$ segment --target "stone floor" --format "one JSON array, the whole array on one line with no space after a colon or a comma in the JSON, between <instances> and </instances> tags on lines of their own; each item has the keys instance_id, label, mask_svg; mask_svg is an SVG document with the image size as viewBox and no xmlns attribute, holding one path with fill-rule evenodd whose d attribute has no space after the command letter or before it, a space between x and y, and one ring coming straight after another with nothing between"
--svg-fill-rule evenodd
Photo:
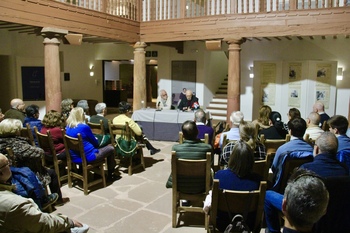
<instances>
[{"instance_id":1,"label":"stone floor","mask_svg":"<svg viewBox=\"0 0 350 233\"><path fill-rule=\"evenodd\" d=\"M179 233L194 232L206 232L204 228L204 219L203 215L193 217L192 215L181 221L179 228L173 228L171 223L172 217L171 209L172 207L172 198L171 189L166 189L165 184L170 172L170 157L172 145L176 142L151 141L156 148L160 148L161 152L151 157L148 151L144 149L146 167L145 171L137 171L131 176L121 170L121 177L120 179L108 184L106 188L97 188L85 196L82 191L75 187L69 189L66 184L61 187L63 195L69 197L71 201L63 206L57 208L53 213L61 213L66 215L90 226L89 233L142 232L152 233L153 232L166 233L175 232Z\"/></svg>"}]
</instances>

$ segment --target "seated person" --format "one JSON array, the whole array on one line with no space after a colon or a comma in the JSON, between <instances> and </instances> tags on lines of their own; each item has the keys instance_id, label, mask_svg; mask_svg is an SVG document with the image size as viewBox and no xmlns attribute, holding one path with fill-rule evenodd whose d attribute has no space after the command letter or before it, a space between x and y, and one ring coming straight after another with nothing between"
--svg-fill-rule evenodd
<instances>
[{"instance_id":1,"label":"seated person","mask_svg":"<svg viewBox=\"0 0 350 233\"><path fill-rule=\"evenodd\" d=\"M109 132L108 119L104 117L107 113L107 107L105 103L99 103L95 105L95 110L97 114L98 115L94 115L90 117L90 122L92 123L99 124L101 119L103 121L104 129L105 134L108 134Z\"/></svg>"},{"instance_id":2,"label":"seated person","mask_svg":"<svg viewBox=\"0 0 350 233\"><path fill-rule=\"evenodd\" d=\"M287 114L288 118L288 121L289 121L297 117L300 118L301 118L301 114L299 110L296 108L290 108ZM284 122L284 127L287 132L288 132L288 123L287 121L285 124Z\"/></svg>"},{"instance_id":3,"label":"seated person","mask_svg":"<svg viewBox=\"0 0 350 233\"><path fill-rule=\"evenodd\" d=\"M107 165L108 175L107 179L111 180L115 178L114 176L115 168L116 164L114 156L114 148L111 144L101 148L97 148L99 147L98 141L93 134L90 127L85 124L84 111L81 107L76 107L71 110L69 117L66 122L67 123L66 130L66 135L76 138L78 137L78 133L80 133L82 137L86 159L87 162L91 162L100 159L107 158ZM71 151L71 158L74 163L82 163L80 155L75 151Z\"/></svg>"},{"instance_id":4,"label":"seated person","mask_svg":"<svg viewBox=\"0 0 350 233\"><path fill-rule=\"evenodd\" d=\"M88 121L90 120L89 107L87 100L79 100L77 104L77 107L81 107L84 111L85 115L85 119Z\"/></svg>"},{"instance_id":5,"label":"seated person","mask_svg":"<svg viewBox=\"0 0 350 233\"><path fill-rule=\"evenodd\" d=\"M274 183L279 180L282 170L282 164L283 160L287 153L294 152L301 152L298 156L299 158L311 156L313 152L313 147L302 139L306 129L306 123L304 119L300 118L295 118L288 122L289 133L291 136L290 142L287 142L279 147L276 152L271 168L273 172L274 179L273 180Z\"/></svg>"},{"instance_id":6,"label":"seated person","mask_svg":"<svg viewBox=\"0 0 350 233\"><path fill-rule=\"evenodd\" d=\"M194 96L192 91L190 90L186 90L186 95L180 99L180 101L178 105L178 109L184 111L191 111L200 108L199 102L198 98Z\"/></svg>"},{"instance_id":7,"label":"seated person","mask_svg":"<svg viewBox=\"0 0 350 233\"><path fill-rule=\"evenodd\" d=\"M58 184L58 179L57 175L53 169L48 169L42 166L42 157L44 156L44 152L41 148L30 145L26 139L18 136L22 127L22 121L15 119L4 119L0 124L0 153L7 154L6 148L11 148L14 154L14 159L10 162L17 167L27 167L36 174L39 180L45 185L49 185L50 189L52 193L57 193L59 196L57 203L62 204L66 203L70 198L63 198L60 188Z\"/></svg>"},{"instance_id":8,"label":"seated person","mask_svg":"<svg viewBox=\"0 0 350 233\"><path fill-rule=\"evenodd\" d=\"M240 140L246 142L251 148L254 152L254 160L264 160L266 157L266 149L264 145L257 140L257 136L256 127L253 123L245 122L247 121L242 121L239 126L240 138ZM220 164L223 165L227 165L229 162L230 156L232 153L233 149L238 141L229 141L231 142L227 143L225 147L224 147L220 156Z\"/></svg>"},{"instance_id":9,"label":"seated person","mask_svg":"<svg viewBox=\"0 0 350 233\"><path fill-rule=\"evenodd\" d=\"M270 113L269 120L269 124L270 126L259 131L259 136L263 134L264 134L266 140L267 139L285 139L286 137L287 132L284 127L280 113L275 111L273 111Z\"/></svg>"},{"instance_id":10,"label":"seated person","mask_svg":"<svg viewBox=\"0 0 350 233\"><path fill-rule=\"evenodd\" d=\"M348 121L344 116L338 115L334 115L336 116L332 116L327 122L327 123L329 126L329 131L331 132L337 137L338 141L338 152L344 150L350 150L350 139L346 134L347 129L348 125Z\"/></svg>"},{"instance_id":11,"label":"seated person","mask_svg":"<svg viewBox=\"0 0 350 233\"><path fill-rule=\"evenodd\" d=\"M327 209L329 198L329 194L322 180L318 177L311 173L307 172L291 178L294 179L290 182L289 182L285 190L282 205L282 211L285 217L285 222L284 226L283 233L302 232L311 232L314 225L327 211Z\"/></svg>"},{"instance_id":12,"label":"seated person","mask_svg":"<svg viewBox=\"0 0 350 233\"><path fill-rule=\"evenodd\" d=\"M39 132L41 132L40 131L42 127L42 123L40 119L38 119L39 117L39 108L38 106L33 104L26 107L25 112L26 112L26 116L24 120L23 127L26 127L26 124L29 123L33 136L34 140L36 145L38 145L37 138L36 140L36 135L34 130L34 126L36 126Z\"/></svg>"},{"instance_id":13,"label":"seated person","mask_svg":"<svg viewBox=\"0 0 350 233\"><path fill-rule=\"evenodd\" d=\"M11 182L12 173L10 169L8 159L2 154L0 154L0 228L2 232L70 232L71 228L78 227L83 227L81 223L61 215L43 213L34 202L31 198L25 198L13 193L15 187ZM84 226L88 230L88 225Z\"/></svg>"},{"instance_id":14,"label":"seated person","mask_svg":"<svg viewBox=\"0 0 350 233\"><path fill-rule=\"evenodd\" d=\"M272 111L271 107L267 105L263 105L259 110L259 115L258 119L254 120L253 123L258 126L258 131L261 131L259 130L264 129L270 127L270 123L269 122L270 118L269 118Z\"/></svg>"},{"instance_id":15,"label":"seated person","mask_svg":"<svg viewBox=\"0 0 350 233\"><path fill-rule=\"evenodd\" d=\"M56 153L57 159L62 160L66 160L65 147L61 130L62 121L61 120L61 114L58 112L54 110L50 110L45 115L42 121L42 125L43 125L40 131L40 133L47 135L47 131L50 131L52 140L53 142ZM50 158L52 156L50 151L45 151L45 156ZM51 160L52 162L52 157Z\"/></svg>"},{"instance_id":16,"label":"seated person","mask_svg":"<svg viewBox=\"0 0 350 233\"><path fill-rule=\"evenodd\" d=\"M324 132L316 139L315 146L313 153L314 157L314 161L312 162L306 163L300 166L301 169L306 169L315 173L319 176L323 178L341 176L349 176L349 171L345 165L336 160L336 153L338 145L336 137L332 133L328 132ZM270 232L279 232L280 226L278 212L282 210L282 203L283 195L278 193L271 190L267 190L266 194L264 206L265 215L267 226Z\"/></svg>"},{"instance_id":17,"label":"seated person","mask_svg":"<svg viewBox=\"0 0 350 233\"><path fill-rule=\"evenodd\" d=\"M71 110L72 110L74 106L73 104L73 100L69 98L62 100L61 103L61 113L64 119L66 120L68 117Z\"/></svg>"},{"instance_id":18,"label":"seated person","mask_svg":"<svg viewBox=\"0 0 350 233\"><path fill-rule=\"evenodd\" d=\"M146 147L150 152L151 155L153 155L161 151L159 150L161 149L156 149L149 141L146 136L146 135L143 134L142 130L138 124L130 118L130 114L131 106L130 104L122 100L119 104L119 111L120 115L117 116L113 119L112 123L118 125L125 125L125 122L127 122L130 128L134 133L136 137L136 140L140 141L141 143L145 143Z\"/></svg>"},{"instance_id":19,"label":"seated person","mask_svg":"<svg viewBox=\"0 0 350 233\"><path fill-rule=\"evenodd\" d=\"M307 128L305 132L304 137L305 139L306 134L308 134L310 139L315 140L324 132L319 126L320 121L320 117L318 113L312 112L311 112L306 120L307 124Z\"/></svg>"},{"instance_id":20,"label":"seated person","mask_svg":"<svg viewBox=\"0 0 350 233\"><path fill-rule=\"evenodd\" d=\"M219 179L220 183L219 184L221 189L233 190L238 191L247 191L258 190L262 179L260 176L252 172L254 163L254 153L250 146L246 142L242 141L237 141L232 151L229 161L227 169L217 171L213 179ZM223 232L227 226L231 221L227 212L218 211L217 222L217 227L220 232ZM253 215L248 214L247 222L250 227L254 224L254 219ZM211 205L211 201L206 201L205 207Z\"/></svg>"},{"instance_id":21,"label":"seated person","mask_svg":"<svg viewBox=\"0 0 350 233\"><path fill-rule=\"evenodd\" d=\"M239 140L240 137L239 132L239 126L244 117L243 113L239 111L233 111L231 114L230 118L231 124L231 128L229 131L225 132L222 133L220 137L219 147L222 148L223 141L224 135L227 135L226 139L229 140Z\"/></svg>"},{"instance_id":22,"label":"seated person","mask_svg":"<svg viewBox=\"0 0 350 233\"><path fill-rule=\"evenodd\" d=\"M317 101L313 106L313 112L315 112L319 114L321 119L319 125L319 126L321 129L324 121L328 121L329 117L330 118L328 114L326 112L325 114L324 105L321 101Z\"/></svg>"},{"instance_id":23,"label":"seated person","mask_svg":"<svg viewBox=\"0 0 350 233\"><path fill-rule=\"evenodd\" d=\"M177 158L188 159L198 160L201 159L206 159L206 153L208 152L212 152L212 148L211 145L202 142L201 140L197 139L198 134L198 130L196 125L194 121L185 121L182 125L182 131L184 139L183 143L181 144L176 144L172 147L172 151L175 151L176 153ZM166 184L167 189L172 187L172 176L170 175ZM196 191L191 190L190 185L189 186L189 191L190 193L194 193ZM194 182L189 180L189 183Z\"/></svg>"},{"instance_id":24,"label":"seated person","mask_svg":"<svg viewBox=\"0 0 350 233\"><path fill-rule=\"evenodd\" d=\"M25 108L25 104L23 101L23 100L16 98L17 99L12 99L10 103L11 107L10 109L5 112L4 116L5 120L6 118L9 119L9 118L14 119L19 119L23 124L25 117L25 111L24 113Z\"/></svg>"},{"instance_id":25,"label":"seated person","mask_svg":"<svg viewBox=\"0 0 350 233\"><path fill-rule=\"evenodd\" d=\"M199 132L198 135L198 139L203 139L205 138L205 134L207 133L209 137L209 144L212 144L213 141L214 129L206 124L207 123L206 114L203 109L198 109L195 113L195 121L197 128Z\"/></svg>"},{"instance_id":26,"label":"seated person","mask_svg":"<svg viewBox=\"0 0 350 233\"><path fill-rule=\"evenodd\" d=\"M172 105L171 104L172 102L170 96L169 98L167 93L163 88L161 91L160 89L159 96L157 97L156 108L156 109L161 110L168 110L172 109Z\"/></svg>"}]
</instances>

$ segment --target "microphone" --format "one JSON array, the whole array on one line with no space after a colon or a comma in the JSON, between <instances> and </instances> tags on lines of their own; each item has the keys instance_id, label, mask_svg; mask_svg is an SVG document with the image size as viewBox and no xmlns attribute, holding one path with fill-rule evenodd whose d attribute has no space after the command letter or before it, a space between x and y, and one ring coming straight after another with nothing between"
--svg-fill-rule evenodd
<instances>
[{"instance_id":1,"label":"microphone","mask_svg":"<svg viewBox=\"0 0 350 233\"><path fill-rule=\"evenodd\" d=\"M157 106L157 110L160 111L161 110L160 107L161 102L159 101Z\"/></svg>"}]
</instances>

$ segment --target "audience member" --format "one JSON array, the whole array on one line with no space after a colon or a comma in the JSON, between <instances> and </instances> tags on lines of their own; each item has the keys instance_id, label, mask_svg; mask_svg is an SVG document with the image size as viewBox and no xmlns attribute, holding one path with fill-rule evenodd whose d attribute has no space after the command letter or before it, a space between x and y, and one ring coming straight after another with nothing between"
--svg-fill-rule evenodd
<instances>
[{"instance_id":1,"label":"audience member","mask_svg":"<svg viewBox=\"0 0 350 233\"><path fill-rule=\"evenodd\" d=\"M338 152L344 150L350 150L350 139L346 134L348 126L348 122L346 118L344 116L338 115L334 115L336 116L332 116L327 122L327 123L329 126L329 131L331 132L337 137L338 141Z\"/></svg>"},{"instance_id":2,"label":"audience member","mask_svg":"<svg viewBox=\"0 0 350 233\"><path fill-rule=\"evenodd\" d=\"M270 114L269 119L269 125L271 126L260 130L259 132L259 136L263 134L266 140L267 139L285 139L286 137L287 132L284 127L284 122L283 124L282 119L280 113L276 111L272 111Z\"/></svg>"},{"instance_id":3,"label":"audience member","mask_svg":"<svg viewBox=\"0 0 350 233\"><path fill-rule=\"evenodd\" d=\"M10 109L6 111L4 115L5 115L5 119L11 118L12 119L17 119L21 120L22 124L24 122L25 116L24 109L25 111L25 104L23 101L23 100L16 98L17 99L12 99L10 103L11 107Z\"/></svg>"},{"instance_id":4,"label":"audience member","mask_svg":"<svg viewBox=\"0 0 350 233\"><path fill-rule=\"evenodd\" d=\"M257 160L262 160L266 158L266 149L264 145L257 140L257 132L256 125L253 125L255 124L244 121L242 121L239 126L240 140L246 142L251 148L254 152L254 159ZM230 156L232 153L234 146L236 145L237 141L230 141L223 149L223 151L220 157L220 163L221 165L225 165L229 163Z\"/></svg>"},{"instance_id":5,"label":"audience member","mask_svg":"<svg viewBox=\"0 0 350 233\"><path fill-rule=\"evenodd\" d=\"M0 153L7 154L6 148L11 148L14 154L14 161L11 162L17 167L27 167L35 173L41 182L45 185L49 185L50 189L52 193L57 193L59 197L57 203L59 204L63 204L70 200L67 198L63 198L58 182L58 177L54 170L43 167L42 163L42 159L44 155L44 151L40 148L35 146L30 145L26 139L18 136L20 131L22 128L22 122L17 119L4 119L0 124Z\"/></svg>"},{"instance_id":6,"label":"audience member","mask_svg":"<svg viewBox=\"0 0 350 233\"><path fill-rule=\"evenodd\" d=\"M114 147L110 145L101 148L97 148L99 147L98 141L93 134L90 127L85 124L84 114L84 110L80 107L76 107L71 110L71 112L67 120L66 135L76 138L78 137L78 134L80 134L82 138L84 147L84 152L86 157L86 161L89 162L105 158L107 158L107 165L108 175L107 179L111 180L115 178L114 175L115 167L116 165L114 155ZM74 163L82 163L82 160L78 152L74 151L70 151L71 156Z\"/></svg>"},{"instance_id":7,"label":"audience member","mask_svg":"<svg viewBox=\"0 0 350 233\"><path fill-rule=\"evenodd\" d=\"M120 114L113 119L113 124L120 125L125 125L125 122L127 122L130 128L134 133L137 140L143 143L145 143L146 147L150 152L151 155L153 155L161 151L159 150L161 149L156 149L149 141L147 137L143 134L142 130L138 124L130 118L130 114L131 106L130 104L122 100L119 104L119 112ZM119 135L116 136L119 137Z\"/></svg>"},{"instance_id":8,"label":"audience member","mask_svg":"<svg viewBox=\"0 0 350 233\"><path fill-rule=\"evenodd\" d=\"M87 100L79 100L77 104L77 107L81 107L83 109L85 116L85 118L84 119L88 121L90 121L89 106Z\"/></svg>"},{"instance_id":9,"label":"audience member","mask_svg":"<svg viewBox=\"0 0 350 233\"><path fill-rule=\"evenodd\" d=\"M311 156L309 155L313 153L313 149L310 144L309 144L303 140L303 136L305 132L306 128L306 123L304 119L300 118L295 118L288 122L289 133L291 136L291 141L287 142L278 148L275 155L271 168L274 174L274 182L278 180L280 176L282 170L283 160L287 153L296 152L301 152L297 157L301 158Z\"/></svg>"},{"instance_id":10,"label":"audience member","mask_svg":"<svg viewBox=\"0 0 350 233\"><path fill-rule=\"evenodd\" d=\"M72 110L74 106L73 104L73 100L69 98L65 99L64 98L61 102L61 113L63 117L66 120L67 119L69 115L71 110Z\"/></svg>"},{"instance_id":11,"label":"audience member","mask_svg":"<svg viewBox=\"0 0 350 233\"><path fill-rule=\"evenodd\" d=\"M182 131L184 139L185 139L182 144L176 144L172 147L172 151L176 151L176 156L177 158L198 160L207 158L206 157L206 153L208 152L212 152L212 148L211 145L202 142L201 140L197 139L198 134L198 130L196 125L194 121L185 121L182 125ZM172 187L172 176L170 175L166 184L167 189ZM189 184L189 193L193 193L191 191L191 182L194 183L190 179L188 180Z\"/></svg>"},{"instance_id":12,"label":"audience member","mask_svg":"<svg viewBox=\"0 0 350 233\"><path fill-rule=\"evenodd\" d=\"M301 169L306 169L311 171L324 178L328 177L341 176L349 176L349 171L345 165L336 160L336 154L338 145L336 137L332 133L328 132L324 132L317 138L315 144L313 153L314 157L314 162L306 163L300 166ZM282 195L276 192L272 191L267 191L266 193L264 211L265 209L265 215L267 226L270 232L280 232L280 228L278 214L278 210L281 211L282 209Z\"/></svg>"},{"instance_id":13,"label":"audience member","mask_svg":"<svg viewBox=\"0 0 350 233\"><path fill-rule=\"evenodd\" d=\"M36 134L34 130L34 126L36 126L38 130L39 131L40 131L42 127L42 123L40 119L38 119L39 117L39 106L33 104L26 107L25 112L26 112L26 116L24 121L23 126L26 127L27 122L30 126L33 136L36 145L38 145L37 139L36 138Z\"/></svg>"},{"instance_id":14,"label":"audience member","mask_svg":"<svg viewBox=\"0 0 350 233\"><path fill-rule=\"evenodd\" d=\"M107 113L107 107L105 103L99 103L95 105L95 110L97 114L98 115L94 115L90 117L90 122L92 123L99 124L101 119L103 121L104 129L105 134L109 133L108 119L106 118L105 117Z\"/></svg>"},{"instance_id":15,"label":"audience member","mask_svg":"<svg viewBox=\"0 0 350 233\"><path fill-rule=\"evenodd\" d=\"M295 118L301 118L301 116L300 111L296 108L290 108L287 114L288 118L288 121L289 121ZM285 122L287 123L284 123L285 130L288 131L288 122Z\"/></svg>"},{"instance_id":16,"label":"audience member","mask_svg":"<svg viewBox=\"0 0 350 233\"><path fill-rule=\"evenodd\" d=\"M71 232L71 229L77 227L81 229L84 225L75 220L70 219L62 215L58 215L41 212L38 207L31 198L25 198L13 193L13 191L16 187L11 183L11 179L12 174L9 166L10 164L7 158L2 154L0 154L0 224L1 232L67 232ZM82 232L87 232L88 226L84 224L85 231L79 231Z\"/></svg>"},{"instance_id":17,"label":"audience member","mask_svg":"<svg viewBox=\"0 0 350 233\"><path fill-rule=\"evenodd\" d=\"M172 107L171 102L172 104L172 101L170 97L169 97L167 93L163 88L161 91L160 89L159 96L158 95L156 103L156 107L158 110L162 110L162 109L166 110L170 110Z\"/></svg>"},{"instance_id":18,"label":"audience member","mask_svg":"<svg viewBox=\"0 0 350 233\"><path fill-rule=\"evenodd\" d=\"M61 120L61 114L58 112L54 110L50 110L45 115L42 121L43 126L42 127L40 131L40 133L44 134L46 135L48 131L50 131L51 137L53 142L57 157L60 160L66 160L65 148L62 135L61 128L62 121ZM51 151L47 150L49 151L45 151L45 156L48 157L52 157Z\"/></svg>"},{"instance_id":19,"label":"audience member","mask_svg":"<svg viewBox=\"0 0 350 233\"><path fill-rule=\"evenodd\" d=\"M185 97L186 95L186 93L187 89L185 88L183 88L182 91L179 96L179 100L178 105L180 103L181 99Z\"/></svg>"},{"instance_id":20,"label":"audience member","mask_svg":"<svg viewBox=\"0 0 350 233\"><path fill-rule=\"evenodd\" d=\"M320 117L318 113L314 112L311 112L306 120L307 124L307 128L305 132L304 137L304 139L307 133L311 139L315 140L324 132L319 126L320 121Z\"/></svg>"},{"instance_id":21,"label":"audience member","mask_svg":"<svg viewBox=\"0 0 350 233\"><path fill-rule=\"evenodd\" d=\"M252 150L250 145L243 141L237 141L233 148L231 156L230 156L227 169L217 171L213 179L219 179L220 189L234 190L239 191L250 191L259 189L260 182L262 179L258 174L253 173L254 157L254 151ZM231 221L227 212L218 211L217 222L217 227L220 232L223 232L227 226ZM246 220L251 229L253 228L254 220L255 220L253 215L248 214L248 218ZM204 208L206 208L206 206L210 206L211 202L210 200L208 204L207 199L206 200Z\"/></svg>"},{"instance_id":22,"label":"audience member","mask_svg":"<svg viewBox=\"0 0 350 233\"><path fill-rule=\"evenodd\" d=\"M213 128L207 125L206 113L202 109L198 109L195 113L195 122L199 133L198 134L198 139L203 139L205 138L205 134L207 133L209 137L209 143L212 144L213 140L214 130Z\"/></svg>"},{"instance_id":23,"label":"audience member","mask_svg":"<svg viewBox=\"0 0 350 233\"><path fill-rule=\"evenodd\" d=\"M191 111L200 108L199 102L198 98L194 96L193 92L190 90L186 90L186 95L180 99L180 102L178 106L178 109L184 111Z\"/></svg>"},{"instance_id":24,"label":"audience member","mask_svg":"<svg viewBox=\"0 0 350 233\"><path fill-rule=\"evenodd\" d=\"M224 137L224 135L228 135L226 137L227 140L239 140L240 137L239 132L239 126L241 122L242 121L244 120L244 116L242 112L238 111L233 111L231 114L230 118L231 124L231 128L229 131L225 132L222 133L220 137L219 147L222 148L223 141Z\"/></svg>"},{"instance_id":25,"label":"audience member","mask_svg":"<svg viewBox=\"0 0 350 233\"><path fill-rule=\"evenodd\" d=\"M252 122L256 125L258 125L258 131L260 131L262 129L270 127L269 120L270 114L272 111L271 107L267 105L263 105L259 110L259 115L258 119L257 119Z\"/></svg>"},{"instance_id":26,"label":"audience member","mask_svg":"<svg viewBox=\"0 0 350 233\"><path fill-rule=\"evenodd\" d=\"M285 217L285 221L283 233L306 232L311 232L314 224L326 213L329 199L329 194L324 183L320 178L313 174L305 171L306 172L297 176L291 181L288 184L285 190L282 205L282 211Z\"/></svg>"},{"instance_id":27,"label":"audience member","mask_svg":"<svg viewBox=\"0 0 350 233\"><path fill-rule=\"evenodd\" d=\"M322 127L324 121L326 121L330 118L328 114L326 112L325 114L324 105L321 101L317 101L313 106L313 112L315 112L319 114L320 116L320 120L319 127Z\"/></svg>"}]
</instances>

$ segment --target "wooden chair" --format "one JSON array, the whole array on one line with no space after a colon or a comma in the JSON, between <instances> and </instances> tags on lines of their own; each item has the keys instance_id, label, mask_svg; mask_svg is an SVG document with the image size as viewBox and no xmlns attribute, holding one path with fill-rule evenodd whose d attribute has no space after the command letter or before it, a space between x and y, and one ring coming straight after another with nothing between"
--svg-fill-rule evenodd
<instances>
[{"instance_id":1,"label":"wooden chair","mask_svg":"<svg viewBox=\"0 0 350 233\"><path fill-rule=\"evenodd\" d=\"M223 190L219 189L219 180L215 179L213 183L212 194L212 204L210 214L209 216L210 220L210 230L216 231L216 223L218 210L228 213L228 212L236 214L255 213L254 225L252 229L249 229L253 232L256 233L260 232L265 197L267 185L266 181L261 181L260 184L259 190L249 191L243 191Z\"/></svg>"},{"instance_id":2,"label":"wooden chair","mask_svg":"<svg viewBox=\"0 0 350 233\"><path fill-rule=\"evenodd\" d=\"M201 139L201 141L207 144L211 144L209 141L209 137L208 133L205 133L204 135L204 139ZM182 144L184 140L182 131L179 131L179 144Z\"/></svg>"},{"instance_id":3,"label":"wooden chair","mask_svg":"<svg viewBox=\"0 0 350 233\"><path fill-rule=\"evenodd\" d=\"M275 155L275 153L269 153L268 155L267 153L265 160L261 160L255 161L253 168L253 172L260 175L263 179L263 181L267 181L268 179L269 169L271 166L273 159Z\"/></svg>"},{"instance_id":4,"label":"wooden chair","mask_svg":"<svg viewBox=\"0 0 350 233\"><path fill-rule=\"evenodd\" d=\"M287 185L287 183L289 179L295 168L300 167L302 164L313 161L313 156L311 152L310 155L306 157L300 158L294 158L289 155L291 154L287 154L284 156L286 156L284 160L282 162L282 170L279 178L275 183L272 188L275 191L281 193L279 194L284 194L284 191Z\"/></svg>"},{"instance_id":5,"label":"wooden chair","mask_svg":"<svg viewBox=\"0 0 350 233\"><path fill-rule=\"evenodd\" d=\"M20 136L23 137L28 138L29 142L32 146L35 146L35 142L32 131L31 132L31 128L28 122L26 125L26 127L23 127L20 132Z\"/></svg>"},{"instance_id":6,"label":"wooden chair","mask_svg":"<svg viewBox=\"0 0 350 233\"><path fill-rule=\"evenodd\" d=\"M310 138L309 134L305 134L304 139L304 141L311 145L313 147L315 143L315 139Z\"/></svg>"},{"instance_id":7,"label":"wooden chair","mask_svg":"<svg viewBox=\"0 0 350 233\"><path fill-rule=\"evenodd\" d=\"M62 133L64 141L67 160L68 183L68 187L71 188L72 186L72 179L77 178L83 182L83 186L84 194L88 196L88 188L97 184L102 183L104 188L106 186L106 181L104 169L104 164L106 163L106 159L97 160L92 162L87 162L84 150L83 141L79 132L78 138L74 138L69 136L65 134L65 130L63 128ZM71 154L70 150L74 151L79 153L82 161L81 163L74 163L71 158ZM89 172L93 171L100 174L101 178L99 179L93 180L89 182ZM81 175L77 169L76 169L78 164L81 169Z\"/></svg>"},{"instance_id":8,"label":"wooden chair","mask_svg":"<svg viewBox=\"0 0 350 233\"><path fill-rule=\"evenodd\" d=\"M285 139L265 139L265 138L264 134L261 134L260 137L260 142L265 145L266 149L266 153L275 153L279 147L285 143L290 141L290 136L291 135L287 134Z\"/></svg>"},{"instance_id":9,"label":"wooden chair","mask_svg":"<svg viewBox=\"0 0 350 233\"><path fill-rule=\"evenodd\" d=\"M208 217L203 210L203 204L204 200L210 189L211 173L211 153L209 152L206 153L206 159L196 160L180 159L176 157L176 152L172 150L172 158L171 162L172 174L172 227L176 229L177 223L177 213L181 214L187 212L191 213L192 212L205 214L205 229L209 228L208 227ZM186 200L190 201L192 206L181 206L180 200ZM187 188L190 187L191 191Z\"/></svg>"},{"instance_id":10,"label":"wooden chair","mask_svg":"<svg viewBox=\"0 0 350 233\"><path fill-rule=\"evenodd\" d=\"M43 160L43 166L46 167L54 168L55 171L58 177L59 186L61 187L61 181L67 180L68 179L68 175L67 174L63 175L60 174L64 171L60 172L60 167L64 169L65 172L66 170L66 166L67 164L65 160L59 160L57 157L56 151L54 145L51 134L49 130L48 129L47 134L43 134L39 132L36 126L34 126L34 130L36 134L36 137L38 142L38 146L44 150L49 152L51 156L44 156L42 162Z\"/></svg>"},{"instance_id":11,"label":"wooden chair","mask_svg":"<svg viewBox=\"0 0 350 233\"><path fill-rule=\"evenodd\" d=\"M323 129L321 130L328 131L329 131L329 124L328 126L327 121L324 121L321 128Z\"/></svg>"},{"instance_id":12,"label":"wooden chair","mask_svg":"<svg viewBox=\"0 0 350 233\"><path fill-rule=\"evenodd\" d=\"M144 171L145 169L145 165L143 151L143 145L139 144L138 143L137 152L134 156L127 158L125 158L117 154L116 155L117 158L122 162L126 161L127 162L128 170L128 175L132 175L134 170L135 170L141 167ZM111 142L114 147L116 147L116 141L115 139L116 135L122 135L122 134L126 135L127 139L130 140L134 135L133 131L129 127L127 122L125 122L125 125L120 125L112 124L109 120L108 125L109 123L109 130L110 134ZM133 161L133 158L137 158L141 159L139 164L135 164L135 161Z\"/></svg>"},{"instance_id":13,"label":"wooden chair","mask_svg":"<svg viewBox=\"0 0 350 233\"><path fill-rule=\"evenodd\" d=\"M104 125L102 120L101 119L99 124L88 122L87 123L87 124L91 129L94 135L95 134L103 135L105 134Z\"/></svg>"},{"instance_id":14,"label":"wooden chair","mask_svg":"<svg viewBox=\"0 0 350 233\"><path fill-rule=\"evenodd\" d=\"M15 158L14 152L13 152L12 148L7 147L6 149L7 153L9 159L11 159L12 165L12 166L16 167ZM46 206L42 208L42 210L49 213L53 212L52 204L50 205L46 205ZM48 195L48 188L46 184L44 188L45 190L45 195Z\"/></svg>"}]
</instances>

